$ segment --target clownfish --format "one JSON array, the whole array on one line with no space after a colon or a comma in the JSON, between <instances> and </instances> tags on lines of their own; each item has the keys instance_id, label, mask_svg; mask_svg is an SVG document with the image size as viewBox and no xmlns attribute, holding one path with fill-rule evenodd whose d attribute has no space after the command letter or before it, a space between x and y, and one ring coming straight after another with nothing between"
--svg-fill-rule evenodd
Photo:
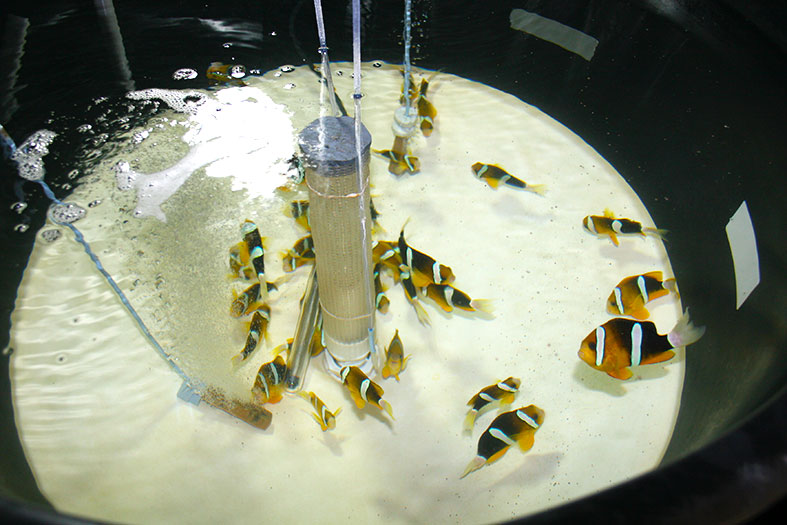
<instances>
[{"instance_id":1,"label":"clownfish","mask_svg":"<svg viewBox=\"0 0 787 525\"><path fill-rule=\"evenodd\" d=\"M430 326L430 319L427 312L419 302L417 295L417 290L412 281L410 269L403 264L400 268L400 279L408 302L412 305L416 312L417 317L420 323L426 326Z\"/></svg>"},{"instance_id":2,"label":"clownfish","mask_svg":"<svg viewBox=\"0 0 787 525\"><path fill-rule=\"evenodd\" d=\"M326 348L325 337L322 328L323 323L321 314L318 314L319 319L315 326L309 346L310 354L311 357L315 357L322 353Z\"/></svg>"},{"instance_id":3,"label":"clownfish","mask_svg":"<svg viewBox=\"0 0 787 525\"><path fill-rule=\"evenodd\" d=\"M261 404L266 403L277 403L282 399L284 390L284 381L286 373L286 365L282 356L278 355L273 361L263 364L256 375L254 384L252 388L252 394L257 402Z\"/></svg>"},{"instance_id":4,"label":"clownfish","mask_svg":"<svg viewBox=\"0 0 787 525\"><path fill-rule=\"evenodd\" d=\"M430 136L434 128L434 120L437 116L437 112L434 106L426 97L429 84L429 80L425 79L422 79L418 91L418 98L416 103L420 120L420 128L424 136Z\"/></svg>"},{"instance_id":5,"label":"clownfish","mask_svg":"<svg viewBox=\"0 0 787 525\"><path fill-rule=\"evenodd\" d=\"M206 76L209 80L211 84L227 83L231 83L238 86L247 86L246 82L240 79L246 76L246 69L243 65L237 64L224 64L220 62L212 62L206 72Z\"/></svg>"},{"instance_id":6,"label":"clownfish","mask_svg":"<svg viewBox=\"0 0 787 525\"><path fill-rule=\"evenodd\" d=\"M308 231L310 231L309 200L297 200L289 203L285 209L285 213L287 216L291 217L301 226Z\"/></svg>"},{"instance_id":7,"label":"clownfish","mask_svg":"<svg viewBox=\"0 0 787 525\"><path fill-rule=\"evenodd\" d=\"M282 263L282 267L284 272L289 273L293 272L298 268L314 261L314 257L300 257L287 253L283 256Z\"/></svg>"},{"instance_id":8,"label":"clownfish","mask_svg":"<svg viewBox=\"0 0 787 525\"><path fill-rule=\"evenodd\" d=\"M375 306L378 311L384 314L388 312L390 302L385 293L386 290L381 281L380 272L381 263L377 263L374 268L373 274L375 290Z\"/></svg>"},{"instance_id":9,"label":"clownfish","mask_svg":"<svg viewBox=\"0 0 787 525\"><path fill-rule=\"evenodd\" d=\"M402 262L399 252L397 243L390 241L373 241L372 252L373 262L376 264L381 264L393 272L394 280L398 282L400 269Z\"/></svg>"},{"instance_id":10,"label":"clownfish","mask_svg":"<svg viewBox=\"0 0 787 525\"><path fill-rule=\"evenodd\" d=\"M642 236L651 235L664 241L669 230L653 228L643 228L641 223L625 218L616 218L613 213L609 209L605 209L603 216L592 215L586 216L583 220L583 227L589 232L598 236L608 235L615 246L620 246L616 235L640 235Z\"/></svg>"},{"instance_id":11,"label":"clownfish","mask_svg":"<svg viewBox=\"0 0 787 525\"><path fill-rule=\"evenodd\" d=\"M468 401L467 405L471 407L464 421L464 430L468 432L472 430L477 415L482 411L490 408L496 405L501 406L508 405L512 403L516 395L521 384L521 379L513 377L508 378L495 384L487 386L477 393Z\"/></svg>"},{"instance_id":12,"label":"clownfish","mask_svg":"<svg viewBox=\"0 0 787 525\"><path fill-rule=\"evenodd\" d=\"M247 266L249 257L245 242L241 241L229 249L229 264L231 273L230 277L234 278L238 277L247 280L251 279L253 274L253 270Z\"/></svg>"},{"instance_id":13,"label":"clownfish","mask_svg":"<svg viewBox=\"0 0 787 525\"><path fill-rule=\"evenodd\" d=\"M362 409L366 406L367 402L382 410L386 411L393 420L394 418L391 405L385 400L381 398L384 392L380 386L367 377L360 368L353 366L347 366L341 369L340 374L343 383L347 388L353 400L358 408Z\"/></svg>"},{"instance_id":14,"label":"clownfish","mask_svg":"<svg viewBox=\"0 0 787 525\"><path fill-rule=\"evenodd\" d=\"M546 192L546 185L537 185L529 184L513 176L497 165L478 162L472 165L473 173L480 179L487 183L490 188L497 189L498 185L505 184L512 187L529 191L542 195Z\"/></svg>"},{"instance_id":15,"label":"clownfish","mask_svg":"<svg viewBox=\"0 0 787 525\"><path fill-rule=\"evenodd\" d=\"M381 155L389 159L389 172L397 176L400 176L406 172L412 175L420 171L420 160L414 155L393 149L389 150L372 150L373 152Z\"/></svg>"},{"instance_id":16,"label":"clownfish","mask_svg":"<svg viewBox=\"0 0 787 525\"><path fill-rule=\"evenodd\" d=\"M334 412L333 413L329 411L321 399L313 392L298 391L298 395L311 403L316 412L311 414L323 431L335 429L336 423L335 417L341 412L341 407Z\"/></svg>"},{"instance_id":17,"label":"clownfish","mask_svg":"<svg viewBox=\"0 0 787 525\"><path fill-rule=\"evenodd\" d=\"M293 342L293 338L288 338L285 343L279 345L274 348L272 352L275 356L279 356L282 352L286 352L288 355L291 350Z\"/></svg>"},{"instance_id":18,"label":"clownfish","mask_svg":"<svg viewBox=\"0 0 787 525\"><path fill-rule=\"evenodd\" d=\"M257 347L260 341L267 338L267 328L270 321L270 307L264 303L254 313L249 327L249 331L245 345L241 352L233 357L230 361L235 365L239 364L247 359Z\"/></svg>"},{"instance_id":19,"label":"clownfish","mask_svg":"<svg viewBox=\"0 0 787 525\"><path fill-rule=\"evenodd\" d=\"M545 415L543 410L534 405L531 405L498 415L480 437L477 449L477 455L468 465L460 479L472 472L499 459L507 452L508 448L516 443L523 452L528 451L534 445L534 435L543 423Z\"/></svg>"},{"instance_id":20,"label":"clownfish","mask_svg":"<svg viewBox=\"0 0 787 525\"><path fill-rule=\"evenodd\" d=\"M255 283L242 292L239 296L233 292L235 297L230 307L230 315L237 318L250 313L260 296L261 283Z\"/></svg>"},{"instance_id":21,"label":"clownfish","mask_svg":"<svg viewBox=\"0 0 787 525\"><path fill-rule=\"evenodd\" d=\"M416 288L422 288L431 283L438 284L452 283L456 278L450 267L444 265L439 263L429 255L414 249L407 244L404 234L405 227L409 218L402 227L398 241L399 254L403 264L409 268L413 284Z\"/></svg>"},{"instance_id":22,"label":"clownfish","mask_svg":"<svg viewBox=\"0 0 787 525\"><path fill-rule=\"evenodd\" d=\"M623 318L615 318L598 327L583 340L578 354L581 360L593 368L605 372L611 377L622 380L630 379L633 374L628 367L663 362L672 358L675 354L672 350L679 347L684 347L697 341L705 333L705 327L695 327L689 318L688 308L673 329L666 335L659 335L653 322L645 321L641 322Z\"/></svg>"},{"instance_id":23,"label":"clownfish","mask_svg":"<svg viewBox=\"0 0 787 525\"><path fill-rule=\"evenodd\" d=\"M465 311L472 312L480 311L491 315L494 309L491 300L483 299L472 299L464 292L448 284L444 284L440 285L432 283L421 289L422 293L437 303L445 312L452 312L455 307Z\"/></svg>"},{"instance_id":24,"label":"clownfish","mask_svg":"<svg viewBox=\"0 0 787 525\"><path fill-rule=\"evenodd\" d=\"M311 235L307 235L298 240L288 252L291 256L310 259L314 259L314 243Z\"/></svg>"},{"instance_id":25,"label":"clownfish","mask_svg":"<svg viewBox=\"0 0 787 525\"><path fill-rule=\"evenodd\" d=\"M381 372L383 378L386 379L392 375L399 382L399 376L397 375L403 371L410 356L404 356L403 344L398 334L398 329L397 329L386 351L386 360Z\"/></svg>"},{"instance_id":26,"label":"clownfish","mask_svg":"<svg viewBox=\"0 0 787 525\"><path fill-rule=\"evenodd\" d=\"M674 278L662 280L662 272L654 271L643 274L627 277L620 281L608 298L606 308L607 312L613 315L624 315L633 317L639 320L644 320L649 317L649 313L645 306L649 301L666 295L671 291L679 298L676 282Z\"/></svg>"},{"instance_id":27,"label":"clownfish","mask_svg":"<svg viewBox=\"0 0 787 525\"><path fill-rule=\"evenodd\" d=\"M264 254L263 239L260 235L259 231L255 223L247 219L241 227L241 233L243 237L243 241L247 249L249 259L255 271L260 283L265 282Z\"/></svg>"}]
</instances>

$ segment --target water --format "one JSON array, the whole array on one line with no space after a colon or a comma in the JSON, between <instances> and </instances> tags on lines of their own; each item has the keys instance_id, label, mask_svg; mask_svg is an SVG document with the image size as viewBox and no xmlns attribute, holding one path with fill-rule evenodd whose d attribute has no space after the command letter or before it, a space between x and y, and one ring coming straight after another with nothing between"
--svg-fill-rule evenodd
<instances>
[{"instance_id":1,"label":"water","mask_svg":"<svg viewBox=\"0 0 787 525\"><path fill-rule=\"evenodd\" d=\"M311 521L490 522L535 512L628 479L659 464L674 425L683 378L683 353L666 363L636 368L634 380L622 383L590 368L576 358L580 342L591 330L610 319L603 306L613 287L625 276L656 270L672 275L663 244L652 238L622 238L619 248L582 230L581 219L606 208L654 227L646 209L622 177L578 136L534 107L484 85L441 72L430 85L429 96L439 112L433 136L415 141L423 172L397 179L387 172L387 160L372 156L372 192L384 231L377 239L395 239L407 218L407 242L453 268L457 286L473 297L493 300L494 319L457 313L449 315L427 302L431 327L421 326L399 287L389 280L390 313L377 316L378 343L386 346L397 328L411 358L399 382L377 378L396 414L395 422L371 408L357 410L343 387L313 364L306 384L333 410L342 406L335 431L323 433L310 417L310 404L293 396L271 406L273 425L262 432L202 403L198 408L175 398L181 381L147 343L69 232L49 223L39 235L13 311L12 381L19 433L40 489L57 509L101 519L132 522L214 522L231 512L236 522L290 520L295 516ZM243 323L227 315L234 283L227 278L228 248L239 240L238 227L247 218L257 222L266 241L266 268L270 279L282 276L281 254L305 233L282 212L289 201L303 197L303 191L275 191L291 174L292 136L318 115L318 79L304 67L273 70L243 86L214 91L195 113L158 112L129 131L112 155L97 157L66 200L88 212L76 223L164 348L189 375L241 399L247 395L259 365L271 359L270 349L292 336L308 268L299 269L273 297L270 339L237 371L229 365L247 337ZM493 414L480 416L471 436L461 433L467 400L481 388L512 374L523 381L513 408L536 403L547 415L528 454L512 449L499 461L459 480ZM363 65L364 119L376 149L390 149L392 120L402 80L396 68L377 62ZM529 183L548 186L545 197L505 187L493 191L473 176L470 166L476 162L499 163ZM648 305L661 334L671 330L682 306L671 295ZM351 64L333 65L337 92L347 102L352 89ZM178 183L146 195L144 183L154 172Z\"/></svg>"}]
</instances>

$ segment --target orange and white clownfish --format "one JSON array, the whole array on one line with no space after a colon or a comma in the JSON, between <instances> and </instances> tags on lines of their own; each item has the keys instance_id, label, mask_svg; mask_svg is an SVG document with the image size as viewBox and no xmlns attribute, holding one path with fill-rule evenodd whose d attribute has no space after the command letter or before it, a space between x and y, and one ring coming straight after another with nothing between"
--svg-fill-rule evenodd
<instances>
[{"instance_id":1,"label":"orange and white clownfish","mask_svg":"<svg viewBox=\"0 0 787 525\"><path fill-rule=\"evenodd\" d=\"M253 352L261 341L267 338L267 327L270 321L270 307L266 304L262 304L254 313L249 327L249 331L245 345L241 352L231 359L232 363L236 365L246 360Z\"/></svg>"},{"instance_id":2,"label":"orange and white clownfish","mask_svg":"<svg viewBox=\"0 0 787 525\"><path fill-rule=\"evenodd\" d=\"M289 203L285 209L285 214L293 219L307 231L311 231L310 225L309 204L309 200L296 200Z\"/></svg>"},{"instance_id":3,"label":"orange and white clownfish","mask_svg":"<svg viewBox=\"0 0 787 525\"><path fill-rule=\"evenodd\" d=\"M385 400L381 398L384 392L380 386L367 377L365 373L357 367L353 366L346 366L340 370L340 375L342 382L347 388L353 400L358 408L362 409L369 403L382 410L386 411L393 420L394 418L391 405Z\"/></svg>"},{"instance_id":4,"label":"orange and white clownfish","mask_svg":"<svg viewBox=\"0 0 787 525\"><path fill-rule=\"evenodd\" d=\"M546 192L546 185L539 185L529 184L524 181L513 176L497 165L478 162L472 165L473 173L480 179L487 183L489 187L495 189L502 184L505 184L515 188L530 191L542 195Z\"/></svg>"},{"instance_id":5,"label":"orange and white clownfish","mask_svg":"<svg viewBox=\"0 0 787 525\"><path fill-rule=\"evenodd\" d=\"M695 343L705 332L705 327L695 327L690 320L688 308L673 329L666 335L658 334L655 324L648 321L635 321L624 318L615 318L598 327L583 340L578 354L581 360L593 368L605 372L611 377L622 380L630 379L633 374L628 367L663 362L672 358L675 354L672 349Z\"/></svg>"},{"instance_id":6,"label":"orange and white clownfish","mask_svg":"<svg viewBox=\"0 0 787 525\"><path fill-rule=\"evenodd\" d=\"M589 232L598 236L602 236L607 235L616 247L620 245L616 235L638 235L643 236L650 235L658 238L664 241L669 230L653 228L643 228L641 223L625 218L616 218L613 213L609 209L605 209L603 216L593 215L586 216L583 220L583 227Z\"/></svg>"},{"instance_id":7,"label":"orange and white clownfish","mask_svg":"<svg viewBox=\"0 0 787 525\"><path fill-rule=\"evenodd\" d=\"M534 435L543 423L545 415L543 410L534 405L530 405L519 409L498 415L484 432L479 439L477 450L477 455L468 465L460 479L474 471L501 458L512 445L517 444L524 453L534 445Z\"/></svg>"},{"instance_id":8,"label":"orange and white clownfish","mask_svg":"<svg viewBox=\"0 0 787 525\"><path fill-rule=\"evenodd\" d=\"M403 344L398 334L398 329L397 329L386 351L386 360L381 372L383 378L386 379L392 376L399 382L399 376L397 375L403 371L410 356L404 356Z\"/></svg>"},{"instance_id":9,"label":"orange and white clownfish","mask_svg":"<svg viewBox=\"0 0 787 525\"><path fill-rule=\"evenodd\" d=\"M674 278L662 280L662 272L654 271L643 274L627 277L620 281L608 298L606 308L607 312L613 315L626 315L642 321L649 317L649 312L644 306L650 301L672 292L679 298L676 282Z\"/></svg>"},{"instance_id":10,"label":"orange and white clownfish","mask_svg":"<svg viewBox=\"0 0 787 525\"><path fill-rule=\"evenodd\" d=\"M388 312L390 302L385 293L386 290L381 281L380 274L382 263L375 264L373 274L375 290L375 306L378 311L384 314Z\"/></svg>"},{"instance_id":11,"label":"orange and white clownfish","mask_svg":"<svg viewBox=\"0 0 787 525\"><path fill-rule=\"evenodd\" d=\"M397 176L400 176L406 172L412 175L416 173L420 170L420 160L415 156L407 152L401 152L394 149L386 150L373 150L373 152L389 159L389 172Z\"/></svg>"},{"instance_id":12,"label":"orange and white clownfish","mask_svg":"<svg viewBox=\"0 0 787 525\"><path fill-rule=\"evenodd\" d=\"M263 364L256 375L254 384L252 388L252 394L257 402L261 404L266 403L277 403L282 399L284 391L284 381L286 373L286 365L284 360L280 354L273 361Z\"/></svg>"},{"instance_id":13,"label":"orange and white clownfish","mask_svg":"<svg viewBox=\"0 0 787 525\"><path fill-rule=\"evenodd\" d=\"M407 244L404 234L405 227L409 221L409 218L402 227L397 244L402 263L409 268L413 284L416 288L421 288L426 286L431 283L438 284L444 284L453 282L456 279L450 267L439 263L435 259L428 255L413 248Z\"/></svg>"},{"instance_id":14,"label":"orange and white clownfish","mask_svg":"<svg viewBox=\"0 0 787 525\"><path fill-rule=\"evenodd\" d=\"M241 233L249 255L249 260L254 269L256 275L260 283L265 282L264 254L263 239L260 235L259 231L255 223L247 219L241 227Z\"/></svg>"},{"instance_id":15,"label":"orange and white clownfish","mask_svg":"<svg viewBox=\"0 0 787 525\"><path fill-rule=\"evenodd\" d=\"M376 264L382 264L393 273L394 280L398 282L399 278L400 268L402 261L399 252L397 243L393 241L377 241L373 241L372 250L373 262Z\"/></svg>"},{"instance_id":16,"label":"orange and white clownfish","mask_svg":"<svg viewBox=\"0 0 787 525\"><path fill-rule=\"evenodd\" d=\"M247 247L245 242L241 241L230 248L229 253L229 264L231 272L230 277L233 278L241 278L249 281L253 276L253 269L248 267L249 255Z\"/></svg>"},{"instance_id":17,"label":"orange and white clownfish","mask_svg":"<svg viewBox=\"0 0 787 525\"><path fill-rule=\"evenodd\" d=\"M332 413L318 396L313 392L298 391L298 395L311 403L316 412L311 414L323 431L335 429L336 423L335 417L341 412L341 407Z\"/></svg>"},{"instance_id":18,"label":"orange and white clownfish","mask_svg":"<svg viewBox=\"0 0 787 525\"><path fill-rule=\"evenodd\" d=\"M408 302L412 305L416 312L417 317L420 323L426 326L430 326L430 319L428 314L424 308L419 302L416 289L412 281L410 268L404 265L400 265L400 281L402 284Z\"/></svg>"},{"instance_id":19,"label":"orange and white clownfish","mask_svg":"<svg viewBox=\"0 0 787 525\"><path fill-rule=\"evenodd\" d=\"M477 393L468 401L467 405L471 407L467 414L464 423L464 430L468 432L472 430L476 417L482 410L486 410L492 407L508 405L512 403L516 395L521 384L521 379L513 377L508 378L495 384L487 386Z\"/></svg>"},{"instance_id":20,"label":"orange and white clownfish","mask_svg":"<svg viewBox=\"0 0 787 525\"><path fill-rule=\"evenodd\" d=\"M452 312L455 307L465 311L472 312L480 311L490 315L494 309L491 300L483 299L472 299L464 292L448 284L437 284L431 283L421 289L422 293L437 303L445 312Z\"/></svg>"},{"instance_id":21,"label":"orange and white clownfish","mask_svg":"<svg viewBox=\"0 0 787 525\"><path fill-rule=\"evenodd\" d=\"M437 111L433 104L426 98L429 83L429 79L422 79L418 91L418 98L416 104L418 111L418 115L420 119L420 128L424 136L430 136L434 128L434 120L437 115ZM437 73L435 72L432 76Z\"/></svg>"},{"instance_id":22,"label":"orange and white clownfish","mask_svg":"<svg viewBox=\"0 0 787 525\"><path fill-rule=\"evenodd\" d=\"M233 292L236 295L230 307L230 315L233 317L239 317L246 315L252 311L260 296L261 283L255 283L238 295Z\"/></svg>"}]
</instances>

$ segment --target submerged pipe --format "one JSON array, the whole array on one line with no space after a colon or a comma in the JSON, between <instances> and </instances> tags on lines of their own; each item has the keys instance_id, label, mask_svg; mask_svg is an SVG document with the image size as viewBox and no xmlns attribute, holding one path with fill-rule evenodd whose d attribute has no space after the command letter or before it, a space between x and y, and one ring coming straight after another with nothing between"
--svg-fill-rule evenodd
<instances>
[{"instance_id":1,"label":"submerged pipe","mask_svg":"<svg viewBox=\"0 0 787 525\"><path fill-rule=\"evenodd\" d=\"M300 390L310 361L311 353L310 345L318 319L319 307L319 297L316 273L316 267L313 267L309 277L301 305L301 309L291 350L288 357L285 381L285 388L290 392L296 392Z\"/></svg>"}]
</instances>

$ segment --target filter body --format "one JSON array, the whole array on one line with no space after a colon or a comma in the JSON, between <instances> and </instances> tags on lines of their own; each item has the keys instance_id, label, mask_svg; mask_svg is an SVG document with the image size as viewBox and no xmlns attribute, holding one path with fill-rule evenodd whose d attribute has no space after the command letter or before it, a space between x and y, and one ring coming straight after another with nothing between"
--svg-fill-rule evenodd
<instances>
[{"instance_id":1,"label":"filter body","mask_svg":"<svg viewBox=\"0 0 787 525\"><path fill-rule=\"evenodd\" d=\"M329 355L325 358L329 369L337 372L343 366L354 365L370 371L372 365L374 314L371 242L372 221L370 212L369 167L371 136L363 125L361 132L361 158L362 174L358 174L358 151L355 145L354 120L348 117L321 117L310 124L300 133L300 146L305 158L306 181L309 191L309 208L325 340Z\"/></svg>"}]
</instances>

